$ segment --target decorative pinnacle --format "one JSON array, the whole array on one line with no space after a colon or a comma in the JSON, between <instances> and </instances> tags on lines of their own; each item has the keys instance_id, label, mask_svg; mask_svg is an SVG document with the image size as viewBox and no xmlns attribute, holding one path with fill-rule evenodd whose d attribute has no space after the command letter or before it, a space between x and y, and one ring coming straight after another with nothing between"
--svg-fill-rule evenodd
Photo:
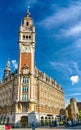
<instances>
[{"instance_id":1,"label":"decorative pinnacle","mask_svg":"<svg viewBox=\"0 0 81 130\"><path fill-rule=\"evenodd\" d=\"M10 60L9 57L6 65L5 71L10 71Z\"/></svg>"},{"instance_id":2,"label":"decorative pinnacle","mask_svg":"<svg viewBox=\"0 0 81 130\"><path fill-rule=\"evenodd\" d=\"M10 60L9 57L7 63L6 67L10 68Z\"/></svg>"}]
</instances>

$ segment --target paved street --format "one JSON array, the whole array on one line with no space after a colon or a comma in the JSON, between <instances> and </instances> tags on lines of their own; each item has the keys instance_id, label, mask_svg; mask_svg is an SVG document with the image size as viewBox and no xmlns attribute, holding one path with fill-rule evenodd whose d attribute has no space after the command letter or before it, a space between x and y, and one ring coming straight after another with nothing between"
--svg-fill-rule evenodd
<instances>
[{"instance_id":1,"label":"paved street","mask_svg":"<svg viewBox=\"0 0 81 130\"><path fill-rule=\"evenodd\" d=\"M37 128L34 130L48 130L52 129L53 130L54 129L55 130L55 128ZM12 129L15 130L32 130L32 128L20 128L18 129ZM56 129L58 130L57 127Z\"/></svg>"},{"instance_id":2,"label":"paved street","mask_svg":"<svg viewBox=\"0 0 81 130\"><path fill-rule=\"evenodd\" d=\"M69 127L65 128L61 127L55 127L49 128L51 127L45 128L37 128L34 130L59 130L59 129L63 130L67 129L68 130L70 129L71 130L77 129L75 130L81 129L81 126L76 126L78 127ZM14 130L32 130L32 128L14 128L16 129L11 129Z\"/></svg>"}]
</instances>

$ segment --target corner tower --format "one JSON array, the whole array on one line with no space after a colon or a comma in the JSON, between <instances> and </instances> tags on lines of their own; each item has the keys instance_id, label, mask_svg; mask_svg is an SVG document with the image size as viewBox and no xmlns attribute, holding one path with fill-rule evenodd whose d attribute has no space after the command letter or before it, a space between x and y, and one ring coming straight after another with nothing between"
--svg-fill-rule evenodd
<instances>
[{"instance_id":1,"label":"corner tower","mask_svg":"<svg viewBox=\"0 0 81 130\"><path fill-rule=\"evenodd\" d=\"M4 79L8 77L9 76L11 71L10 66L10 59L8 59L6 66L6 68L4 70L4 76L3 77Z\"/></svg>"},{"instance_id":2,"label":"corner tower","mask_svg":"<svg viewBox=\"0 0 81 130\"><path fill-rule=\"evenodd\" d=\"M33 21L31 17L31 15L29 11L29 7L26 14L25 18L24 16L23 24L22 22L20 26L19 37L19 43L18 41L19 45L19 74L21 74L21 70L24 66L25 64L28 68L29 67L31 75L32 74L34 73L34 58L35 44L35 29Z\"/></svg>"}]
</instances>

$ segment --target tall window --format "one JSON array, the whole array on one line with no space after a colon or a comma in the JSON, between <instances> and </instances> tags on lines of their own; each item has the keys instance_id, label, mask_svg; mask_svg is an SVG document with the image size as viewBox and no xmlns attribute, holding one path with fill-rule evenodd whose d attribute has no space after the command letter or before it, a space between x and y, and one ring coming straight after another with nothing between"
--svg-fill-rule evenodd
<instances>
[{"instance_id":1,"label":"tall window","mask_svg":"<svg viewBox=\"0 0 81 130\"><path fill-rule=\"evenodd\" d=\"M22 88L22 92L28 92L28 86L23 86Z\"/></svg>"},{"instance_id":2,"label":"tall window","mask_svg":"<svg viewBox=\"0 0 81 130\"><path fill-rule=\"evenodd\" d=\"M26 25L29 26L29 22L27 22Z\"/></svg>"},{"instance_id":3,"label":"tall window","mask_svg":"<svg viewBox=\"0 0 81 130\"><path fill-rule=\"evenodd\" d=\"M28 99L28 94L22 94L22 101L27 101Z\"/></svg>"},{"instance_id":4,"label":"tall window","mask_svg":"<svg viewBox=\"0 0 81 130\"><path fill-rule=\"evenodd\" d=\"M23 77L23 83L29 83L29 81L28 77Z\"/></svg>"},{"instance_id":5,"label":"tall window","mask_svg":"<svg viewBox=\"0 0 81 130\"><path fill-rule=\"evenodd\" d=\"M26 36L26 39L28 39L28 36Z\"/></svg>"},{"instance_id":6,"label":"tall window","mask_svg":"<svg viewBox=\"0 0 81 130\"><path fill-rule=\"evenodd\" d=\"M25 39L25 35L23 35L23 41Z\"/></svg>"},{"instance_id":7,"label":"tall window","mask_svg":"<svg viewBox=\"0 0 81 130\"><path fill-rule=\"evenodd\" d=\"M29 36L29 39L31 39L31 36Z\"/></svg>"}]
</instances>

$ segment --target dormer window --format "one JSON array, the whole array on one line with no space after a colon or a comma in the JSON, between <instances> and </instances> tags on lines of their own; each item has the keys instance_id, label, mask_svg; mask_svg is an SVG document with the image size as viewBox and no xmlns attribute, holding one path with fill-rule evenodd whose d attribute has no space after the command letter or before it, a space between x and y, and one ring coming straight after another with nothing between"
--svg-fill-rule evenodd
<instances>
[{"instance_id":1,"label":"dormer window","mask_svg":"<svg viewBox=\"0 0 81 130\"><path fill-rule=\"evenodd\" d=\"M27 22L26 25L29 26L29 22Z\"/></svg>"}]
</instances>

